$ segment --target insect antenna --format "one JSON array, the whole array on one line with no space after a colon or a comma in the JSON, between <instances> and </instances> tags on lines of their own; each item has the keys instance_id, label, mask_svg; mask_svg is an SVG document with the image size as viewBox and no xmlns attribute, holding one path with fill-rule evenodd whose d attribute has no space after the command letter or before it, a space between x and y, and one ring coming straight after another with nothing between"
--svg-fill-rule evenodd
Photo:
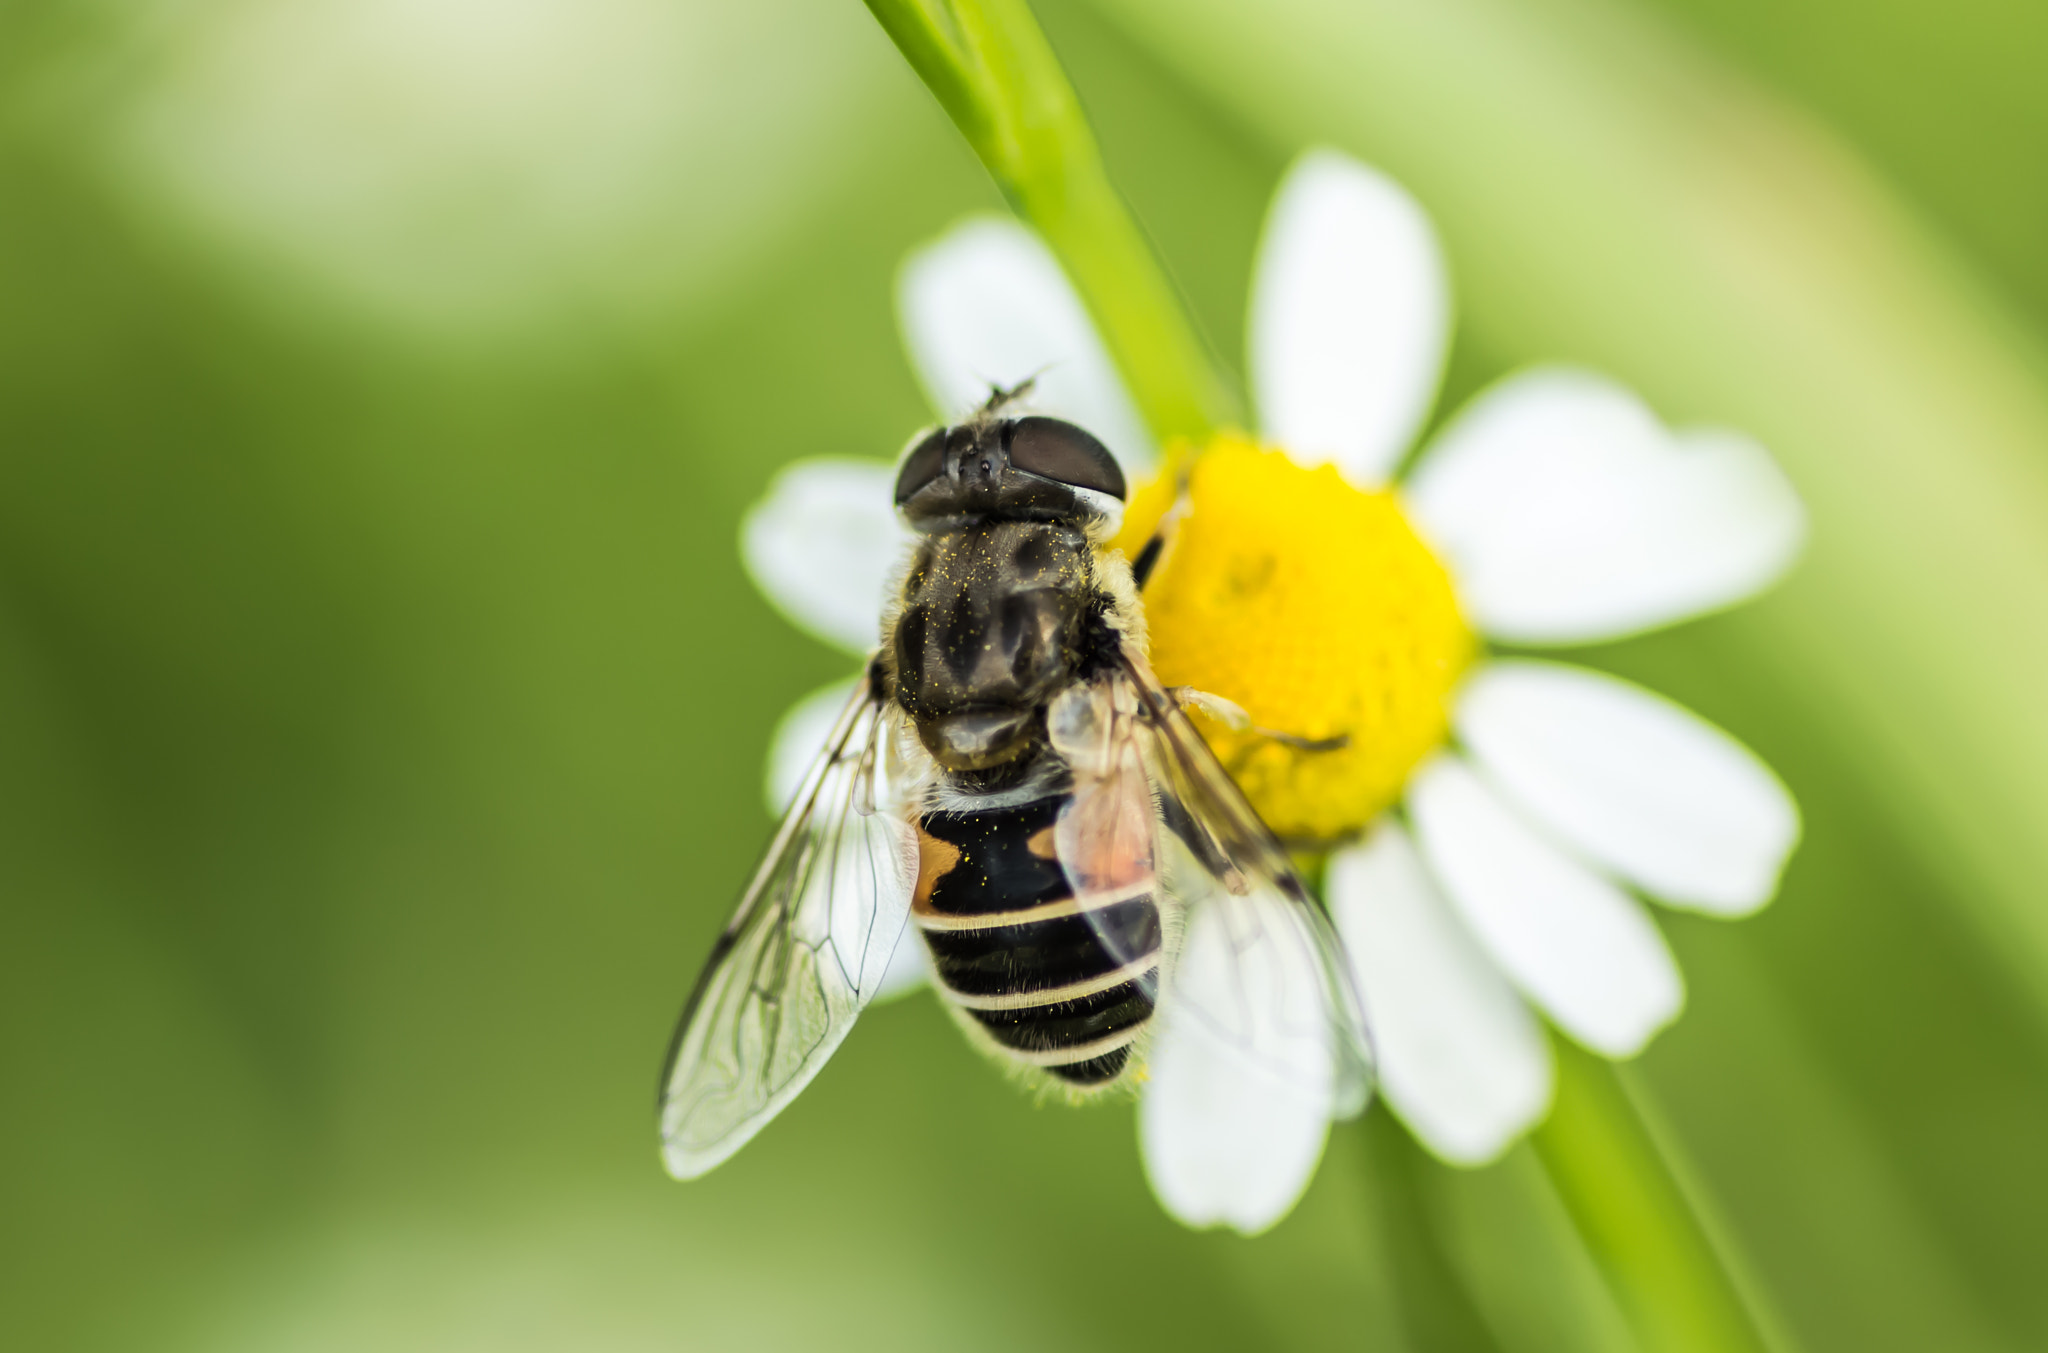
<instances>
[{"instance_id":1,"label":"insect antenna","mask_svg":"<svg viewBox=\"0 0 2048 1353\"><path fill-rule=\"evenodd\" d=\"M969 422L975 426L993 421L1004 409L1028 395L1035 386L1037 379L1049 368L1042 367L1007 389L997 383L991 381L989 397L970 417Z\"/></svg>"}]
</instances>

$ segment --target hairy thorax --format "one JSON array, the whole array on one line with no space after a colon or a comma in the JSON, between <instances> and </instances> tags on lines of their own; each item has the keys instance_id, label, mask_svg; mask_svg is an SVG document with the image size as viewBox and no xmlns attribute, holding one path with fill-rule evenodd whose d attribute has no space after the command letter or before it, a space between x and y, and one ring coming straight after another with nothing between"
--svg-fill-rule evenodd
<instances>
[{"instance_id":1,"label":"hairy thorax","mask_svg":"<svg viewBox=\"0 0 2048 1353\"><path fill-rule=\"evenodd\" d=\"M984 771L1016 760L1040 741L1044 707L1070 679L1085 656L1090 609L1096 604L1089 540L1081 529L1061 522L989 521L935 534L922 542L905 578L893 646L898 698L932 757L948 771Z\"/></svg>"}]
</instances>

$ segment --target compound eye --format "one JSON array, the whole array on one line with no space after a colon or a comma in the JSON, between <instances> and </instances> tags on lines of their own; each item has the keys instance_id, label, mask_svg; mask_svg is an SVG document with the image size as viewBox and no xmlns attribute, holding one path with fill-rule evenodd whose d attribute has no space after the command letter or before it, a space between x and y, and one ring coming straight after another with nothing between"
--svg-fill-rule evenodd
<instances>
[{"instance_id":1,"label":"compound eye","mask_svg":"<svg viewBox=\"0 0 2048 1353\"><path fill-rule=\"evenodd\" d=\"M948 429L941 428L932 432L914 445L904 458L895 487L895 502L900 508L918 491L943 474Z\"/></svg>"},{"instance_id":2,"label":"compound eye","mask_svg":"<svg viewBox=\"0 0 2048 1353\"><path fill-rule=\"evenodd\" d=\"M1125 477L1113 456L1095 437L1073 424L1039 415L1017 419L1011 430L1008 445L1009 462L1018 470L1073 487L1105 493L1121 501L1126 496Z\"/></svg>"}]
</instances>

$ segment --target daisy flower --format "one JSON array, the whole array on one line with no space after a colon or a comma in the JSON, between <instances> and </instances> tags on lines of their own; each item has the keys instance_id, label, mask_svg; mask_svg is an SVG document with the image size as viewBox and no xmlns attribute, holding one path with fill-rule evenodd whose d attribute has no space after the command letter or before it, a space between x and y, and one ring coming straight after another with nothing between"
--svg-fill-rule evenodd
<instances>
[{"instance_id":1,"label":"daisy flower","mask_svg":"<svg viewBox=\"0 0 2048 1353\"><path fill-rule=\"evenodd\" d=\"M1524 370L1481 392L1404 465L1433 405L1449 340L1451 305L1443 257L1425 212L1390 179L1339 153L1315 150L1292 167L1272 204L1256 264L1247 335L1258 434L1220 433L1189 460L1185 483L1160 475L1133 492L1118 543L1132 555L1179 500L1177 533L1145 591L1153 667L1163 681L1221 695L1292 741L1203 724L1212 745L1282 840L1328 858L1324 884L1372 1029L1384 1099L1430 1151L1461 1166L1490 1161L1547 1112L1554 1072L1539 1014L1581 1045L1613 1059L1632 1056L1683 1007L1683 979L1643 900L1727 918L1767 903L1800 830L1795 804L1771 771L1727 734L1640 686L1525 650L1618 639L1741 602L1783 574L1805 535L1801 501L1762 447L1726 429L1668 429L1635 395L1603 376L1566 367ZM1029 407L1088 427L1140 482L1160 456L1073 289L1037 237L1010 220L975 219L911 256L900 275L900 315L909 355L938 415L955 422L1001 385L1036 374ZM903 540L891 508L891 467L867 460L809 460L786 469L744 524L743 555L762 590L795 624L859 657L876 643L880 588ZM1286 1213L1314 1173L1328 1123L1275 1123L1288 1105L1216 1103L1162 1072L1160 1049L1139 1107L1146 1171L1166 1208L1187 1223L1258 1231ZM771 754L770 797L778 811L848 687L811 697L785 718ZM900 945L897 990L917 980L920 946Z\"/></svg>"}]
</instances>

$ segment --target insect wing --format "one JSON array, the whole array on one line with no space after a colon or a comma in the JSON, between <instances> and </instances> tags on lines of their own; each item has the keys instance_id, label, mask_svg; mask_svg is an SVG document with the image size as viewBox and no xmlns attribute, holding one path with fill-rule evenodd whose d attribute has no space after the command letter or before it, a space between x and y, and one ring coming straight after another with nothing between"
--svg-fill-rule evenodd
<instances>
[{"instance_id":1,"label":"insect wing","mask_svg":"<svg viewBox=\"0 0 2048 1353\"><path fill-rule=\"evenodd\" d=\"M662 1080L660 1127L665 1164L677 1179L699 1176L732 1155L803 1089L830 1056L879 987L906 922L916 867L916 836L878 781L895 728L892 712L863 681L801 784L732 920L721 936L679 1020Z\"/></svg>"},{"instance_id":2,"label":"insect wing","mask_svg":"<svg viewBox=\"0 0 2048 1353\"><path fill-rule=\"evenodd\" d=\"M1055 825L1054 850L1081 914L1089 920L1104 951L1125 967L1158 955L1158 924L1133 924L1120 903L1150 903L1157 894L1157 807L1141 744L1131 735L1136 704L1118 684L1100 682L1071 686L1048 711L1050 739L1072 771L1073 785ZM1156 977L1140 978L1149 998L1156 989Z\"/></svg>"},{"instance_id":3,"label":"insect wing","mask_svg":"<svg viewBox=\"0 0 2048 1353\"><path fill-rule=\"evenodd\" d=\"M1155 784L1166 831L1159 833L1161 887L1178 903L1183 918L1178 953L1161 1011L1163 1028L1154 1055L1156 1079L1165 1079L1165 1061L1200 1056L1210 1064L1204 1075L1221 1090L1224 1079L1237 1083L1237 1094L1294 1094L1324 1103L1325 1116L1350 1117L1364 1109L1371 1083L1371 1044L1342 943L1322 905L1310 894L1290 859L1174 699L1135 655L1126 654L1124 672L1139 712L1133 724Z\"/></svg>"}]
</instances>

